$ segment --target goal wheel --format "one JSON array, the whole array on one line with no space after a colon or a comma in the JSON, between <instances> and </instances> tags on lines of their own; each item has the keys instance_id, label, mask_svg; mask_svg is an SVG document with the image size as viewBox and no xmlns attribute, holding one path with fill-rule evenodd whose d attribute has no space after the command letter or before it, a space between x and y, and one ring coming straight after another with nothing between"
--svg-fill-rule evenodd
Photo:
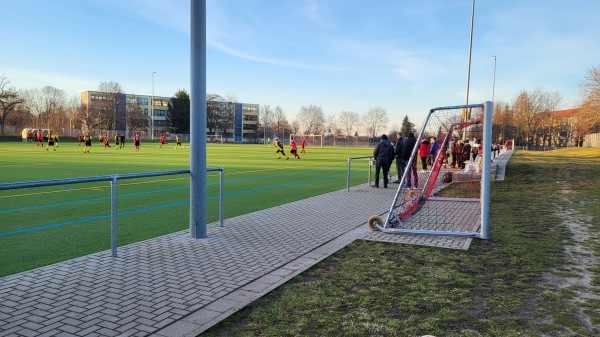
<instances>
[{"instance_id":1,"label":"goal wheel","mask_svg":"<svg viewBox=\"0 0 600 337\"><path fill-rule=\"evenodd\" d=\"M384 223L381 217L374 215L369 218L367 223L370 230L372 231L376 231L380 230L374 225L377 224L381 226L384 226Z\"/></svg>"}]
</instances>

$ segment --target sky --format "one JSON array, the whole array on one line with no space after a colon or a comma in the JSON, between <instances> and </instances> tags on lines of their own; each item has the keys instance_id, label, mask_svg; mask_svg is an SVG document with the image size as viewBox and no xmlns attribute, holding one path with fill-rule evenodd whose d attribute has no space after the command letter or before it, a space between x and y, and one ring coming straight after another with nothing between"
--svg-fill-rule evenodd
<instances>
[{"instance_id":1,"label":"sky","mask_svg":"<svg viewBox=\"0 0 600 337\"><path fill-rule=\"evenodd\" d=\"M355 111L362 115L372 108L379 107L387 111L389 118L388 128L399 126L405 116L418 126L432 107L466 104L472 0L206 0L207 62L206 77L207 93L236 96L238 102L282 107L291 122L302 106L318 105L328 117L344 111ZM0 72L18 89L33 89L51 86L64 90L70 98L88 90L97 90L100 82L118 82L125 93L171 97L180 89L190 90L190 0L0 0L1 20ZM475 0L468 103L481 103L488 100L512 102L519 93L539 88L562 95L562 109L580 105L579 87L589 68L600 66L599 22L600 0Z\"/></svg>"}]
</instances>

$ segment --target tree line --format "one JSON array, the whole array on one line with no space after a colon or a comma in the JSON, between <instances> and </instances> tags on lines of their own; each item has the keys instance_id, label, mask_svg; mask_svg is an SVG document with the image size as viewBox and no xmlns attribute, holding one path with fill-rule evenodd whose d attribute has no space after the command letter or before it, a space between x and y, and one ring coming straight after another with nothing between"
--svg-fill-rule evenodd
<instances>
[{"instance_id":1,"label":"tree line","mask_svg":"<svg viewBox=\"0 0 600 337\"><path fill-rule=\"evenodd\" d=\"M98 86L93 107L85 106L77 96L70 97L62 90L48 85L40 89L17 89L11 86L8 79L3 74L0 78L0 135L5 135L5 125L21 128L34 126L59 130L63 129L92 130L147 130L149 114L147 110L148 102L132 101L125 102L126 97L118 82L103 82ZM520 145L566 146L580 143L585 134L600 132L600 69L592 66L580 84L581 106L574 115L562 115L557 112L562 102L562 96L557 92L546 91L540 87L530 91L523 90L510 102L494 101L493 142L513 139ZM293 120L289 120L284 110L279 106L261 105L255 134L257 138L266 138L274 133L280 135L291 134L320 135L338 137L355 137L361 135L376 137L385 132L393 136L398 130L405 134L416 132L415 125L405 116L400 126L393 124L388 129L389 117L386 109L376 106L363 113L347 110L334 114L326 115L320 106L309 104L300 108ZM234 94L221 95L208 93L206 97L207 104L206 119L208 134L220 134L227 138L231 136L236 98ZM190 133L190 96L186 90L180 89L167 102L167 115L164 124L156 126L178 133Z\"/></svg>"}]
</instances>

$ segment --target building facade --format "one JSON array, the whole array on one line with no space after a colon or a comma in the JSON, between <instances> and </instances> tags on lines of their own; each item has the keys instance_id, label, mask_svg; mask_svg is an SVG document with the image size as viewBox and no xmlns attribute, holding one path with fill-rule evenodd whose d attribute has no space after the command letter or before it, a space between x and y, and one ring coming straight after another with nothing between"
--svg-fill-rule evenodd
<instances>
[{"instance_id":1,"label":"building facade","mask_svg":"<svg viewBox=\"0 0 600 337\"><path fill-rule=\"evenodd\" d=\"M129 135L139 131L144 137L157 138L162 134L170 134L171 130L167 117L170 97L129 94L120 93L116 94L94 91L86 91L81 94L81 103L85 106L86 116L89 120L87 125L93 125L96 130L113 130L119 133L125 132ZM255 142L258 136L259 110L259 104L239 103L233 103L232 122L226 127L219 131L225 141L241 142Z\"/></svg>"}]
</instances>

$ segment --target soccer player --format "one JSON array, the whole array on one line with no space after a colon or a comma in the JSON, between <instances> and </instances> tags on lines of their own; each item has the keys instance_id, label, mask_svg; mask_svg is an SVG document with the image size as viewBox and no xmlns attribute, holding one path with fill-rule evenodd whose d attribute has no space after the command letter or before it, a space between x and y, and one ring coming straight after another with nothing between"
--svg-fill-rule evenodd
<instances>
[{"instance_id":1,"label":"soccer player","mask_svg":"<svg viewBox=\"0 0 600 337\"><path fill-rule=\"evenodd\" d=\"M120 138L117 133L116 135L115 133L114 139L117 151L120 147Z\"/></svg>"},{"instance_id":2,"label":"soccer player","mask_svg":"<svg viewBox=\"0 0 600 337\"><path fill-rule=\"evenodd\" d=\"M81 134L79 136L79 143L78 147L79 146L83 143L84 143L84 136L85 135ZM84 146L85 148L85 145Z\"/></svg>"},{"instance_id":3,"label":"soccer player","mask_svg":"<svg viewBox=\"0 0 600 337\"><path fill-rule=\"evenodd\" d=\"M123 133L120 138L120 148L123 148L125 144L125 136Z\"/></svg>"},{"instance_id":4,"label":"soccer player","mask_svg":"<svg viewBox=\"0 0 600 337\"><path fill-rule=\"evenodd\" d=\"M160 140L160 144L159 148L162 148L165 143L166 139L166 137L163 133L160 137L159 142Z\"/></svg>"},{"instance_id":5,"label":"soccer player","mask_svg":"<svg viewBox=\"0 0 600 337\"><path fill-rule=\"evenodd\" d=\"M84 138L84 153L89 153L90 149L91 149L92 137L88 132Z\"/></svg>"},{"instance_id":6,"label":"soccer player","mask_svg":"<svg viewBox=\"0 0 600 337\"><path fill-rule=\"evenodd\" d=\"M302 148L301 153L305 153L305 146L306 142L304 138L301 138L300 144Z\"/></svg>"},{"instance_id":7,"label":"soccer player","mask_svg":"<svg viewBox=\"0 0 600 337\"><path fill-rule=\"evenodd\" d=\"M183 147L181 143L181 139L179 135L177 133L175 137L176 144L175 149L179 146Z\"/></svg>"},{"instance_id":8,"label":"soccer player","mask_svg":"<svg viewBox=\"0 0 600 337\"><path fill-rule=\"evenodd\" d=\"M51 130L47 134L47 139L48 143L46 149L48 151L49 151L49 147L52 146L54 151L56 151L55 143L54 138Z\"/></svg>"},{"instance_id":9,"label":"soccer player","mask_svg":"<svg viewBox=\"0 0 600 337\"><path fill-rule=\"evenodd\" d=\"M109 143L110 139L107 134L103 137L104 145L105 150L108 146L109 149L111 147Z\"/></svg>"},{"instance_id":10,"label":"soccer player","mask_svg":"<svg viewBox=\"0 0 600 337\"><path fill-rule=\"evenodd\" d=\"M43 150L43 142L42 131L38 129L36 136L37 142L36 146L37 148L40 144Z\"/></svg>"},{"instance_id":11,"label":"soccer player","mask_svg":"<svg viewBox=\"0 0 600 337\"><path fill-rule=\"evenodd\" d=\"M280 153L287 158L288 161L289 159L289 158L284 152L284 146L282 142L280 142L278 138L275 138L275 146L277 149L276 153L277 157L277 159L280 159L281 157Z\"/></svg>"},{"instance_id":12,"label":"soccer player","mask_svg":"<svg viewBox=\"0 0 600 337\"><path fill-rule=\"evenodd\" d=\"M300 159L299 155L297 155L297 145L292 136L290 144L291 148L292 148L290 152L298 159Z\"/></svg>"},{"instance_id":13,"label":"soccer player","mask_svg":"<svg viewBox=\"0 0 600 337\"><path fill-rule=\"evenodd\" d=\"M140 144L140 135L136 132L133 138L134 140L135 151L138 152L139 152Z\"/></svg>"}]
</instances>

